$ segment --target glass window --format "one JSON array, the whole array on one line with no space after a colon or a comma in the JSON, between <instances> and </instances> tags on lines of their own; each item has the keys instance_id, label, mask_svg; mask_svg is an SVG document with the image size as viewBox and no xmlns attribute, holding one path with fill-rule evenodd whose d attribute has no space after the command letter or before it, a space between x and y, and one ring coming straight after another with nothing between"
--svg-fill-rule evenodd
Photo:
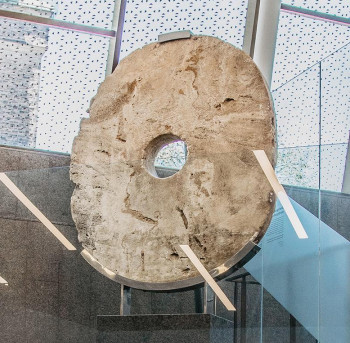
<instances>
[{"instance_id":1,"label":"glass window","mask_svg":"<svg viewBox=\"0 0 350 343\"><path fill-rule=\"evenodd\" d=\"M240 1L196 0L189 1L181 0L160 1L136 0L130 0L127 4L125 18L121 49L121 59L133 51L147 44L157 41L159 34L176 31L187 30L191 30L193 34L214 36L224 40L240 48L243 46L243 40L248 2L247 0Z\"/></svg>"}]
</instances>

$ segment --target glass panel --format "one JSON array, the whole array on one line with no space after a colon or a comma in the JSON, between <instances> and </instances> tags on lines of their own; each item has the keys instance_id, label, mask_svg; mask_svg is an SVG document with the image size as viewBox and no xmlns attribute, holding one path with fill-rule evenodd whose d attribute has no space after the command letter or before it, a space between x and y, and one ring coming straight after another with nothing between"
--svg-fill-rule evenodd
<instances>
[{"instance_id":1,"label":"glass panel","mask_svg":"<svg viewBox=\"0 0 350 343\"><path fill-rule=\"evenodd\" d=\"M271 89L274 90L316 63L339 49L350 41L350 27L329 23L300 16L281 12L279 23L274 64L273 78Z\"/></svg>"},{"instance_id":2,"label":"glass panel","mask_svg":"<svg viewBox=\"0 0 350 343\"><path fill-rule=\"evenodd\" d=\"M325 0L317 0L319 1L311 0L283 0L282 2L285 4L292 5L309 9L324 13L329 13L327 14L335 15L346 18L350 16L350 9L349 4L347 0L339 0L335 1Z\"/></svg>"},{"instance_id":3,"label":"glass panel","mask_svg":"<svg viewBox=\"0 0 350 343\"><path fill-rule=\"evenodd\" d=\"M295 342L314 342L318 335L318 281L319 273L318 248L319 244L318 219L299 204L291 200L294 207L309 237L303 241L298 238L281 204L277 202L276 209L270 226L261 243L262 250L258 253L263 260L263 274L258 280L264 288L263 307L263 337L262 342L289 342L292 331L295 336ZM247 264L246 268L255 278L256 263L255 258ZM294 194L299 194L298 189L293 189ZM304 198L304 202L307 207L308 198Z\"/></svg>"},{"instance_id":4,"label":"glass panel","mask_svg":"<svg viewBox=\"0 0 350 343\"><path fill-rule=\"evenodd\" d=\"M321 217L324 222L330 222L332 229L323 222L321 228L320 245L320 342L331 342L336 337L337 342L350 342L350 337L349 325L350 319L350 296L349 292L350 286L350 244L349 240L350 224L349 220L350 202L350 196L343 193L339 193L331 194L323 193L321 198L322 204Z\"/></svg>"},{"instance_id":5,"label":"glass panel","mask_svg":"<svg viewBox=\"0 0 350 343\"><path fill-rule=\"evenodd\" d=\"M47 18L62 20L78 24L82 24L107 29L111 29L112 25L115 0L109 0L105 1L99 0L78 0L74 1L54 0L0 0L0 9L15 12Z\"/></svg>"},{"instance_id":6,"label":"glass panel","mask_svg":"<svg viewBox=\"0 0 350 343\"><path fill-rule=\"evenodd\" d=\"M321 190L328 190L337 192L341 192L343 183L345 169L346 157L348 148L348 144L334 144L330 145L322 145L321 150Z\"/></svg>"},{"instance_id":7,"label":"glass panel","mask_svg":"<svg viewBox=\"0 0 350 343\"><path fill-rule=\"evenodd\" d=\"M319 66L316 65L276 90L272 92L274 102L277 126L278 144L279 148L319 145L319 123L320 101L320 84L319 80L320 76Z\"/></svg>"},{"instance_id":8,"label":"glass panel","mask_svg":"<svg viewBox=\"0 0 350 343\"><path fill-rule=\"evenodd\" d=\"M347 143L349 138L350 126L350 103L349 99L350 89L350 65L349 61L350 51L350 43L344 47L340 49L321 62L322 86L321 92L322 94L322 130L321 134L322 144L328 144Z\"/></svg>"},{"instance_id":9,"label":"glass panel","mask_svg":"<svg viewBox=\"0 0 350 343\"><path fill-rule=\"evenodd\" d=\"M318 189L319 183L319 127L320 105L320 66L316 65L298 76L276 90L272 93L274 100L277 127L278 143L278 162L276 168L276 173L281 183L285 185L290 185Z\"/></svg>"},{"instance_id":10,"label":"glass panel","mask_svg":"<svg viewBox=\"0 0 350 343\"><path fill-rule=\"evenodd\" d=\"M321 205L320 258L320 342L329 342L336 337L338 342L348 342L350 339L350 333L348 324L350 320L350 297L349 293L350 283L349 279L350 267L349 260L350 262L350 223L349 219L350 203L350 195L343 193L336 189L337 192L322 191L320 197ZM322 160L323 164L322 169L328 165L328 162ZM336 172L340 168L336 165L331 165ZM322 182L324 178L322 175Z\"/></svg>"},{"instance_id":11,"label":"glass panel","mask_svg":"<svg viewBox=\"0 0 350 343\"><path fill-rule=\"evenodd\" d=\"M320 195L321 206L320 213L321 222L320 249L320 342L328 342L336 337L339 342L350 342L350 333L348 325L350 321L350 297L349 293L350 285L349 277L350 269L350 223L349 219L350 203L350 195L344 193L344 183L349 174L349 165L346 170L349 137L350 121L349 109L350 105L349 90L350 86L349 55L349 44L321 62L322 72L322 118L321 122L322 126L321 173L321 189L330 191L322 191Z\"/></svg>"},{"instance_id":12,"label":"glass panel","mask_svg":"<svg viewBox=\"0 0 350 343\"><path fill-rule=\"evenodd\" d=\"M226 2L215 0L202 1L198 0L187 1L183 0L159 1L154 1L132 0L127 3L121 49L121 58L123 58L135 50L142 47L147 44L157 41L159 34L176 31L187 30L191 30L193 34L214 36L224 40L240 48L242 48L248 0Z\"/></svg>"},{"instance_id":13,"label":"glass panel","mask_svg":"<svg viewBox=\"0 0 350 343\"><path fill-rule=\"evenodd\" d=\"M2 61L0 95L1 106L6 115L1 116L0 144L36 148L61 152L70 152L73 139L79 128L81 118L88 116L87 111L91 99L95 94L98 87L105 77L105 73L109 44L109 38L95 36L63 30L52 29L42 26L5 19L0 19L0 24L3 34L3 43L0 48L0 57Z\"/></svg>"},{"instance_id":14,"label":"glass panel","mask_svg":"<svg viewBox=\"0 0 350 343\"><path fill-rule=\"evenodd\" d=\"M321 189L338 192L342 192L348 146L350 127L350 103L349 99L350 83L350 70L348 61L350 49L350 43L321 62L322 87L321 88L321 140L322 144L321 157Z\"/></svg>"},{"instance_id":15,"label":"glass panel","mask_svg":"<svg viewBox=\"0 0 350 343\"><path fill-rule=\"evenodd\" d=\"M236 308L236 312L231 314L232 315L228 318L234 322L234 342L260 342L262 337L263 323L262 310L263 312L262 301L263 289L261 285L263 266L262 254L260 253L254 256L253 263L248 262L231 276L226 278L225 282L219 282L220 286L230 298ZM217 315L224 317L227 317L227 313L218 299L217 311Z\"/></svg>"}]
</instances>

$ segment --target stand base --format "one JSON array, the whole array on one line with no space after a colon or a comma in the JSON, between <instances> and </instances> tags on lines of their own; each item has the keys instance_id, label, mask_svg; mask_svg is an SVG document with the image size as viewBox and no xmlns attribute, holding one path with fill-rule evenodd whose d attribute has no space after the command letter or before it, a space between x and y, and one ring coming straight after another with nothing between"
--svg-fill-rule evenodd
<instances>
[{"instance_id":1,"label":"stand base","mask_svg":"<svg viewBox=\"0 0 350 343\"><path fill-rule=\"evenodd\" d=\"M97 328L98 332L97 339L97 343L159 343L233 343L233 322L211 314L184 314L166 315L163 314L159 315L140 315L118 316L97 316Z\"/></svg>"}]
</instances>

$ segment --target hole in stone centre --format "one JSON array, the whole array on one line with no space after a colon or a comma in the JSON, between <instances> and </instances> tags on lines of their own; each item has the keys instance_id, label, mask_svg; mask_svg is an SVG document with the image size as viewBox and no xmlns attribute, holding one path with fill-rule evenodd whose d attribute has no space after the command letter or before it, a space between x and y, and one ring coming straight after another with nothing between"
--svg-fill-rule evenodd
<instances>
[{"instance_id":1,"label":"hole in stone centre","mask_svg":"<svg viewBox=\"0 0 350 343\"><path fill-rule=\"evenodd\" d=\"M157 137L151 141L146 149L146 167L149 173L153 176L159 178L165 178L169 177L173 175L182 169L186 162L187 156L187 146L185 142L179 137L171 134L165 134Z\"/></svg>"}]
</instances>

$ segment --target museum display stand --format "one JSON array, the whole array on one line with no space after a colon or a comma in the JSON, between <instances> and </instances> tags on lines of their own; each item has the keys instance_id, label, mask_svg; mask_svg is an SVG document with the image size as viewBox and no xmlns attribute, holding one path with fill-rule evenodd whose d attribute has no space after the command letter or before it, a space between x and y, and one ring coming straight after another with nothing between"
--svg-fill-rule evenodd
<instances>
[{"instance_id":1,"label":"museum display stand","mask_svg":"<svg viewBox=\"0 0 350 343\"><path fill-rule=\"evenodd\" d=\"M97 343L110 343L114 342L127 343L167 343L178 342L195 343L199 342L208 343L228 343L233 341L234 337L234 325L232 321L220 317L215 314L216 310L216 296L206 282L203 288L203 302L201 295L202 288L197 288L198 299L200 303L197 307L202 309L203 313L173 314L152 314L130 315L131 301L131 288L121 284L121 292L120 315L103 315L97 316Z\"/></svg>"},{"instance_id":2,"label":"museum display stand","mask_svg":"<svg viewBox=\"0 0 350 343\"><path fill-rule=\"evenodd\" d=\"M212 314L174 314L170 315L164 314L155 314L151 315L103 316L97 317L97 326L98 330L97 339L97 343L110 343L114 342L133 343L149 342L152 343L170 343L174 342L183 343L195 343L199 342L208 343L226 343L233 341L233 323L230 321Z\"/></svg>"}]
</instances>

